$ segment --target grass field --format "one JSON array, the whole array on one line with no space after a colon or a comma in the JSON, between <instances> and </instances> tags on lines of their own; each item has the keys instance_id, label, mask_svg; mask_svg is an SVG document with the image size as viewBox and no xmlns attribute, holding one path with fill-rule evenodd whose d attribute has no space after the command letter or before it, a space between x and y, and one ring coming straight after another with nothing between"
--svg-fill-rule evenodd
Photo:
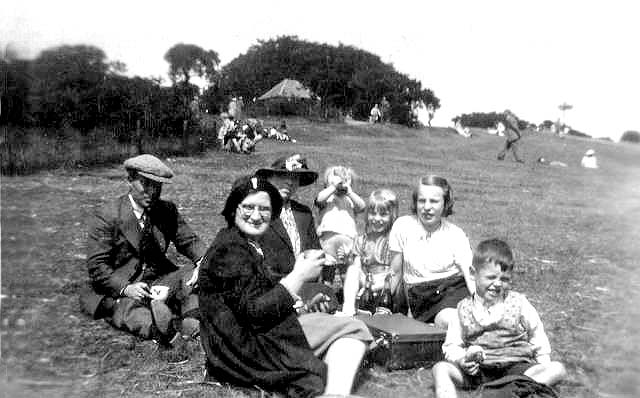
<instances>
[{"instance_id":1,"label":"grass field","mask_svg":"<svg viewBox=\"0 0 640 398\"><path fill-rule=\"evenodd\" d=\"M280 155L296 152L305 153L317 171L334 164L350 165L360 175L354 187L363 197L376 187L390 187L401 196L401 214L407 214L411 190L419 176L435 172L450 179L456 201L451 221L465 229L473 245L489 237L503 237L514 247L517 259L515 288L526 294L542 316L553 350L553 356L567 365L569 378L557 387L562 397L640 397L640 277L637 260L640 256L640 146L526 133L521 149L527 164L494 160L504 139L479 133L468 140L439 128L415 130L392 126L350 126L334 124L314 124L292 119L288 125L298 144L262 142L252 157L212 151L200 157L168 159L178 178L164 188L164 196L178 203L184 215L208 244L224 222L219 214L233 178L269 164ZM126 191L122 167L116 166L80 172L59 170L25 177L3 177L1 183L2 306L0 395L4 397L261 397L260 391L201 384L203 356L199 352L185 365L171 366L159 361L155 345L114 330L102 321L92 321L80 313L76 292L87 277L85 266L86 219L99 204ZM361 371L354 394L370 397L433 397L430 368L388 373L374 368ZM600 170L583 170L577 164L587 148L595 148L601 164ZM535 165L538 156L569 163L568 169ZM308 204L320 188L320 183L300 191L299 196Z\"/></svg>"}]
</instances>

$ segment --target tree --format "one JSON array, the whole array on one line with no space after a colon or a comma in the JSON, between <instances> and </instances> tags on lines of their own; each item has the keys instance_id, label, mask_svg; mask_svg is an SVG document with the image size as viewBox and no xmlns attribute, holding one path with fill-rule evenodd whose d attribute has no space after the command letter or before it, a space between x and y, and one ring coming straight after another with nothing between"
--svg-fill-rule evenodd
<instances>
[{"instance_id":1,"label":"tree","mask_svg":"<svg viewBox=\"0 0 640 398\"><path fill-rule=\"evenodd\" d=\"M30 62L26 60L18 59L17 55L11 48L8 43L4 49L4 53L0 58L0 125L9 123L13 124L24 125L28 123L28 99L29 89L32 79L29 72Z\"/></svg>"},{"instance_id":2,"label":"tree","mask_svg":"<svg viewBox=\"0 0 640 398\"><path fill-rule=\"evenodd\" d=\"M209 98L222 98L234 95L249 98L258 97L283 79L288 78L298 80L320 97L323 114L352 112L354 117L364 119L368 117L371 107L385 96L390 103L392 110L391 114L393 122L407 122L410 102L422 100L425 104L430 103L437 109L441 105L431 90L422 87L421 83L395 70L392 65L382 62L379 56L352 46L342 45L334 46L301 40L294 36L284 36L276 39L261 41L223 67L215 88L216 94L207 93ZM210 103L210 108L217 107Z\"/></svg>"},{"instance_id":3,"label":"tree","mask_svg":"<svg viewBox=\"0 0 640 398\"><path fill-rule=\"evenodd\" d=\"M636 143L640 143L640 132L631 130L627 131L626 130L622 136L621 135L620 141L623 142Z\"/></svg>"},{"instance_id":4,"label":"tree","mask_svg":"<svg viewBox=\"0 0 640 398\"><path fill-rule=\"evenodd\" d=\"M48 126L57 126L66 124L86 131L99 123L100 117L100 95L104 81L110 66L106 61L106 54L97 47L85 45L63 46L45 50L33 61L33 75L35 79L33 90L33 99L34 111L41 125Z\"/></svg>"},{"instance_id":5,"label":"tree","mask_svg":"<svg viewBox=\"0 0 640 398\"><path fill-rule=\"evenodd\" d=\"M163 58L169 63L169 76L174 84L180 81L188 85L191 77L195 75L199 77L204 77L211 83L216 75L216 69L220 61L217 52L210 50L205 50L197 45L180 43L170 48Z\"/></svg>"}]
</instances>

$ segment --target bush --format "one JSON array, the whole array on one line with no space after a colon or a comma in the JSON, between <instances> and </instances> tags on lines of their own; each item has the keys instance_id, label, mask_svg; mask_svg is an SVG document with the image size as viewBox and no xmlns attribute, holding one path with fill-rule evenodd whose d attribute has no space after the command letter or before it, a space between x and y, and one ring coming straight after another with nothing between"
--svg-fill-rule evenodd
<instances>
[{"instance_id":1,"label":"bush","mask_svg":"<svg viewBox=\"0 0 640 398\"><path fill-rule=\"evenodd\" d=\"M24 175L47 169L84 167L116 163L139 153L153 153L158 156L187 155L201 152L207 149L199 129L190 129L185 135L164 137L154 135L142 130L140 135L130 131L128 141L112 131L103 129L94 129L85 134L75 129L52 129L34 128L28 129L12 126L3 126L0 144L1 164L2 175Z\"/></svg>"},{"instance_id":2,"label":"bush","mask_svg":"<svg viewBox=\"0 0 640 398\"><path fill-rule=\"evenodd\" d=\"M629 130L631 131L626 131L622 136L620 140L621 142L640 143L640 132Z\"/></svg>"}]
</instances>

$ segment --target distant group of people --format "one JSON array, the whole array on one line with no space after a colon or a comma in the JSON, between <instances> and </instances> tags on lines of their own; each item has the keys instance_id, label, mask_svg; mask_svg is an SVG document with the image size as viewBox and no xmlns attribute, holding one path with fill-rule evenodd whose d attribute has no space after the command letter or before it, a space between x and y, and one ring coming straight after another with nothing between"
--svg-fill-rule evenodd
<instances>
[{"instance_id":1,"label":"distant group of people","mask_svg":"<svg viewBox=\"0 0 640 398\"><path fill-rule=\"evenodd\" d=\"M369 123L385 123L389 121L390 113L390 107L391 107L390 103L384 95L379 103L375 103L370 111L369 118Z\"/></svg>"},{"instance_id":2,"label":"distant group of people","mask_svg":"<svg viewBox=\"0 0 640 398\"><path fill-rule=\"evenodd\" d=\"M550 360L551 347L538 313L524 295L511 291L515 260L509 244L497 239L483 240L473 252L464 230L447 220L454 207L453 189L445 178L431 174L418 179L411 196L409 214L399 215L399 197L389 188L376 189L364 199L355 190L356 174L349 168L335 164L324 172L324 186L313 201L320 219L316 223L311 208L295 200L298 188L313 185L319 177L301 154L292 154L233 182L221 212L227 225L218 232L208 250L184 220L175 204L161 199L162 184L170 182L174 172L153 155L141 155L124 161L129 191L97 212L90 224L87 265L91 283L81 295L82 308L95 318L104 318L115 327L158 342L171 354L199 340L206 355L206 378L278 392L291 397L350 394L356 374L374 338L364 323L351 316L359 312L357 298L370 274L378 291L388 283L395 297L393 310L448 330L443 348L445 360L432 367L437 398L455 396L456 387L471 388L506 375L524 375L534 382L551 385L565 377L563 364ZM164 255L170 242L194 265L179 268ZM336 292L336 280L326 276L328 270L345 271L340 291ZM365 230L358 233L356 219L364 212Z\"/></svg>"},{"instance_id":3,"label":"distant group of people","mask_svg":"<svg viewBox=\"0 0 640 398\"><path fill-rule=\"evenodd\" d=\"M254 152L257 144L264 138L295 143L297 141L291 138L287 132L286 122L283 120L279 126L274 126L267 128L264 127L262 121L254 118L250 118L243 120L239 120L235 118L228 112L223 112L220 116L222 123L218 131L217 138L219 148L235 153L250 154Z\"/></svg>"}]
</instances>

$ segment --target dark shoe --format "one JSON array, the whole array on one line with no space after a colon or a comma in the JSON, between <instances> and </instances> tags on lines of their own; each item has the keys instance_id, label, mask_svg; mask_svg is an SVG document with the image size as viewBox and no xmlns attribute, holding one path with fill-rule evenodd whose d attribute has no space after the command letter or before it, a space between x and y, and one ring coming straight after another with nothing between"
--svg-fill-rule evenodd
<instances>
[{"instance_id":1,"label":"dark shoe","mask_svg":"<svg viewBox=\"0 0 640 398\"><path fill-rule=\"evenodd\" d=\"M190 360L190 353L188 341L191 339L186 339L182 337L180 333L176 333L174 337L170 340L169 345L162 348L160 352L160 358L164 361L170 364L174 365L178 365L186 363Z\"/></svg>"},{"instance_id":2,"label":"dark shoe","mask_svg":"<svg viewBox=\"0 0 640 398\"><path fill-rule=\"evenodd\" d=\"M523 164L525 163L524 160L518 159L517 158L516 162Z\"/></svg>"}]
</instances>

